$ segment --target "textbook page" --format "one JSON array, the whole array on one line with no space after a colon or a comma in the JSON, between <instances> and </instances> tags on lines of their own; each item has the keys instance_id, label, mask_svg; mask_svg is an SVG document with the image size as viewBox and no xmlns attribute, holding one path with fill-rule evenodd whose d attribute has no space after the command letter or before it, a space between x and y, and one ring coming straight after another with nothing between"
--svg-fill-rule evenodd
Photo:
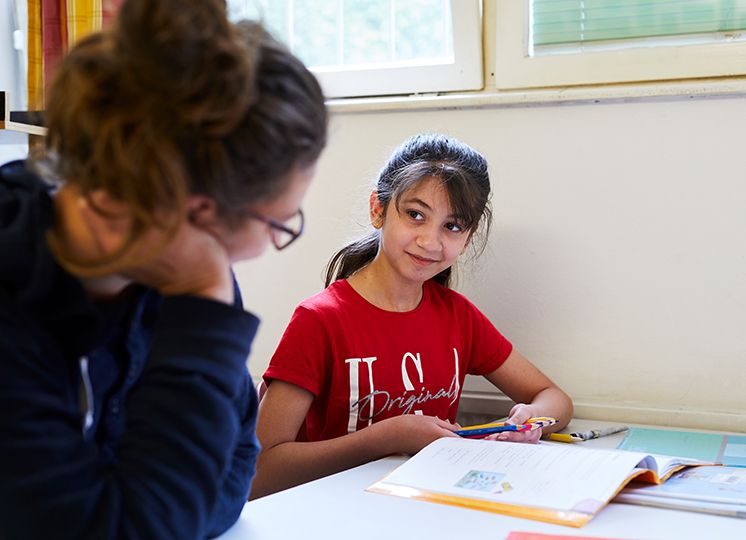
<instances>
[{"instance_id":1,"label":"textbook page","mask_svg":"<svg viewBox=\"0 0 746 540\"><path fill-rule=\"evenodd\" d=\"M527 444L454 438L442 438L427 446L381 481L367 489L371 491L459 505L558 523L580 526L589 520L636 472L636 466L646 458L645 454L612 450L575 448L569 445L541 444Z\"/></svg>"},{"instance_id":2,"label":"textbook page","mask_svg":"<svg viewBox=\"0 0 746 540\"><path fill-rule=\"evenodd\" d=\"M664 481L672 474L684 466L693 465L714 465L714 462L710 462L702 461L697 459L663 455L651 454L648 457L651 462L649 467L646 461L643 462L645 467L657 472L660 482Z\"/></svg>"}]
</instances>

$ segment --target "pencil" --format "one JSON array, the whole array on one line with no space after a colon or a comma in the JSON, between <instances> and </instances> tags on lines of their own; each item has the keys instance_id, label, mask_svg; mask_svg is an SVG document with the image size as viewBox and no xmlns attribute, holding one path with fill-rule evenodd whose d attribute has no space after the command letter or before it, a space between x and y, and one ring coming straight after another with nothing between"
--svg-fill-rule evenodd
<instances>
[{"instance_id":1,"label":"pencil","mask_svg":"<svg viewBox=\"0 0 746 540\"><path fill-rule=\"evenodd\" d=\"M553 433L548 436L549 440L568 443L580 442L592 439L603 437L628 430L628 426L613 426L608 428L594 429L582 432L575 432L567 434L563 433Z\"/></svg>"},{"instance_id":2,"label":"pencil","mask_svg":"<svg viewBox=\"0 0 746 540\"><path fill-rule=\"evenodd\" d=\"M528 431L531 426L523 424L516 425L506 424L494 425L487 427L471 427L456 431L454 433L463 437L475 437L488 435L494 433L510 431L515 431L519 432L524 431Z\"/></svg>"},{"instance_id":3,"label":"pencil","mask_svg":"<svg viewBox=\"0 0 746 540\"><path fill-rule=\"evenodd\" d=\"M538 417L536 418L530 418L522 424L510 424L506 422L499 422L475 425L462 428L462 429L454 432L458 435L468 437L484 436L494 433L509 431L521 432L532 431L558 423L556 419L547 417Z\"/></svg>"},{"instance_id":4,"label":"pencil","mask_svg":"<svg viewBox=\"0 0 746 540\"><path fill-rule=\"evenodd\" d=\"M583 439L574 438L572 434L552 433L547 436L549 440L567 443L573 443L579 441Z\"/></svg>"},{"instance_id":5,"label":"pencil","mask_svg":"<svg viewBox=\"0 0 746 540\"><path fill-rule=\"evenodd\" d=\"M466 430L479 429L489 428L503 426L507 425L506 422L496 422L492 423L488 423L476 425L469 426L462 428L462 430Z\"/></svg>"}]
</instances>

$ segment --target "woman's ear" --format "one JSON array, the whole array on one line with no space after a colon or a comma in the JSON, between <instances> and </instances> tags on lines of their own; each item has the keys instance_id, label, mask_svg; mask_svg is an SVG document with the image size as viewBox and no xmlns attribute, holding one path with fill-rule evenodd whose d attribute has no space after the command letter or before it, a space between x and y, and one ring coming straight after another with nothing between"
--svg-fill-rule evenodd
<instances>
[{"instance_id":1,"label":"woman's ear","mask_svg":"<svg viewBox=\"0 0 746 540\"><path fill-rule=\"evenodd\" d=\"M379 200L377 191L373 191L370 196L370 218L372 226L377 229L381 228L383 224L384 208Z\"/></svg>"},{"instance_id":2,"label":"woman's ear","mask_svg":"<svg viewBox=\"0 0 746 540\"><path fill-rule=\"evenodd\" d=\"M213 199L204 195L190 195L187 202L187 218L190 224L203 229L211 230L220 223L219 217L217 214L217 205Z\"/></svg>"}]
</instances>

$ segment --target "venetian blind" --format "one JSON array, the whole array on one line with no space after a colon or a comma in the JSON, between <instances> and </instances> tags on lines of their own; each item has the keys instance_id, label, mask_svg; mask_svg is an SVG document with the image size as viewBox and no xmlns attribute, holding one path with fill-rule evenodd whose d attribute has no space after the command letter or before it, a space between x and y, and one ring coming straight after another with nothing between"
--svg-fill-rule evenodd
<instances>
[{"instance_id":1,"label":"venetian blind","mask_svg":"<svg viewBox=\"0 0 746 540\"><path fill-rule=\"evenodd\" d=\"M532 21L533 43L535 47L555 45L668 36L726 33L746 29L746 0L532 0Z\"/></svg>"}]
</instances>

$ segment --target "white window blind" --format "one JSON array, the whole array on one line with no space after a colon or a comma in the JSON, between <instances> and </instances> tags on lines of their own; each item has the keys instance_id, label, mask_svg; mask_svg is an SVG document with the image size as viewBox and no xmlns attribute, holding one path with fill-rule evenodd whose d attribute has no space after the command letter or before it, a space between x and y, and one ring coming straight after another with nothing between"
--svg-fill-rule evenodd
<instances>
[{"instance_id":1,"label":"white window blind","mask_svg":"<svg viewBox=\"0 0 746 540\"><path fill-rule=\"evenodd\" d=\"M746 29L746 0L495 0L495 80L497 89L511 89L684 80L742 76L746 75Z\"/></svg>"},{"instance_id":2,"label":"white window blind","mask_svg":"<svg viewBox=\"0 0 746 540\"><path fill-rule=\"evenodd\" d=\"M550 45L633 39L653 37L724 33L746 29L746 0L677 0L673 1L657 0L533 0L532 11L532 31L534 47Z\"/></svg>"}]
</instances>

